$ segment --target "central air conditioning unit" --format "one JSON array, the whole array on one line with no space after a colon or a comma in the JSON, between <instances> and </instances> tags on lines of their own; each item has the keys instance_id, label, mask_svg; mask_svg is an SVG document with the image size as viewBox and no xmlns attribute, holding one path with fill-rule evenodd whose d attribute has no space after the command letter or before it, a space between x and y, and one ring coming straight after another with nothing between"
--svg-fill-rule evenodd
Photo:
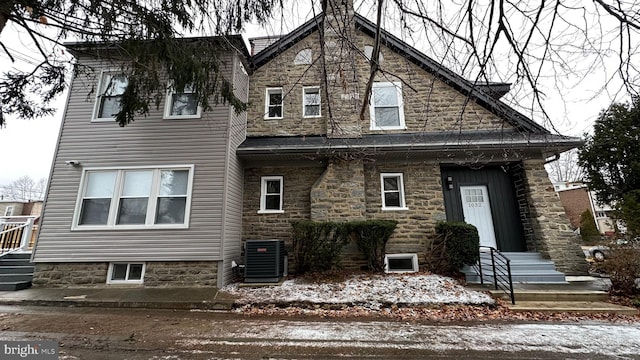
<instances>
[{"instance_id":1,"label":"central air conditioning unit","mask_svg":"<svg viewBox=\"0 0 640 360\"><path fill-rule=\"evenodd\" d=\"M286 274L287 261L284 240L247 240L245 246L245 283L268 282L279 282L282 277Z\"/></svg>"}]
</instances>

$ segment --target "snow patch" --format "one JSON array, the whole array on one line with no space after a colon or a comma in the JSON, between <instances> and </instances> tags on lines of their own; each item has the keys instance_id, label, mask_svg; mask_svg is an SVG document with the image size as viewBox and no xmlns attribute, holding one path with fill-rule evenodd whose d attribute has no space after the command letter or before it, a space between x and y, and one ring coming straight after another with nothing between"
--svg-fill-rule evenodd
<instances>
[{"instance_id":1,"label":"snow patch","mask_svg":"<svg viewBox=\"0 0 640 360\"><path fill-rule=\"evenodd\" d=\"M274 286L254 288L240 287L236 284L227 285L220 290L238 297L236 304L272 304L291 303L334 304L357 305L375 309L390 305L411 305L462 304L478 305L485 304L494 304L494 300L487 294L467 289L462 286L453 279L437 275L390 275L355 275L342 282L311 283L298 279L284 281L281 286Z\"/></svg>"}]
</instances>

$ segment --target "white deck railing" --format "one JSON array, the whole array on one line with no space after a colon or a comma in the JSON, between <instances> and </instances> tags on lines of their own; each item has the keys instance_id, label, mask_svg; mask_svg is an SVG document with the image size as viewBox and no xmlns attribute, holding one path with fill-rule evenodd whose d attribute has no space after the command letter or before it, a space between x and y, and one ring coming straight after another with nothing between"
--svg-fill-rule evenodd
<instances>
[{"instance_id":1,"label":"white deck railing","mask_svg":"<svg viewBox=\"0 0 640 360\"><path fill-rule=\"evenodd\" d=\"M13 253L19 252L21 253L30 252L30 246L33 234L34 224L37 217L33 216L11 216L7 217L0 217L0 257Z\"/></svg>"}]
</instances>

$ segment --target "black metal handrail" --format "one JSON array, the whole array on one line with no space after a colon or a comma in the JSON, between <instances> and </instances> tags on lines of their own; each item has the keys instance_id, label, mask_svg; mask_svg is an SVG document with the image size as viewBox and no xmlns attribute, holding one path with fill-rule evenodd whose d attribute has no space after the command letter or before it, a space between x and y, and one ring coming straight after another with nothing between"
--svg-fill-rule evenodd
<instances>
[{"instance_id":1,"label":"black metal handrail","mask_svg":"<svg viewBox=\"0 0 640 360\"><path fill-rule=\"evenodd\" d=\"M480 278L480 282L484 285L485 275L483 271L483 268L491 267L491 274L486 274L487 278L492 280L495 290L502 289L510 298L512 304L515 304L515 299L514 294L510 263L510 259L506 257L495 248L486 246L480 246L480 257L476 267L475 265L476 271Z\"/></svg>"}]
</instances>

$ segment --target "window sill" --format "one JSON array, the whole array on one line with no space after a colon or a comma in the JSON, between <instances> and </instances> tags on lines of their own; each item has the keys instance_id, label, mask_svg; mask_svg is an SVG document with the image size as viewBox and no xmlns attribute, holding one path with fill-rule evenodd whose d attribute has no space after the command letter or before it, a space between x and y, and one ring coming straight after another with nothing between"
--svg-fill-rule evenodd
<instances>
[{"instance_id":1,"label":"window sill","mask_svg":"<svg viewBox=\"0 0 640 360\"><path fill-rule=\"evenodd\" d=\"M187 229L190 227L186 224L170 224L166 225L116 225L94 226L80 226L78 225L72 226L71 231L113 231L136 230L152 230L175 229Z\"/></svg>"},{"instance_id":2,"label":"window sill","mask_svg":"<svg viewBox=\"0 0 640 360\"><path fill-rule=\"evenodd\" d=\"M303 115L303 118L307 119L314 118L322 118L322 115L318 115L308 116Z\"/></svg>"},{"instance_id":3,"label":"window sill","mask_svg":"<svg viewBox=\"0 0 640 360\"><path fill-rule=\"evenodd\" d=\"M382 210L385 211L406 211L410 209L407 207L383 207Z\"/></svg>"},{"instance_id":4,"label":"window sill","mask_svg":"<svg viewBox=\"0 0 640 360\"><path fill-rule=\"evenodd\" d=\"M91 121L93 123L110 122L115 122L115 118L111 117L113 118L92 118Z\"/></svg>"},{"instance_id":5,"label":"window sill","mask_svg":"<svg viewBox=\"0 0 640 360\"><path fill-rule=\"evenodd\" d=\"M283 214L284 212L284 210L258 210L257 213L260 214Z\"/></svg>"},{"instance_id":6,"label":"window sill","mask_svg":"<svg viewBox=\"0 0 640 360\"><path fill-rule=\"evenodd\" d=\"M141 285L144 283L143 280L128 280L130 281L124 280L125 281L119 280L108 280L107 283L109 285Z\"/></svg>"},{"instance_id":7,"label":"window sill","mask_svg":"<svg viewBox=\"0 0 640 360\"><path fill-rule=\"evenodd\" d=\"M172 120L191 119L200 119L202 115L198 114L194 114L196 115L182 115L178 116L176 115L170 116L172 115L167 115L163 116L163 119L166 120Z\"/></svg>"},{"instance_id":8,"label":"window sill","mask_svg":"<svg viewBox=\"0 0 640 360\"><path fill-rule=\"evenodd\" d=\"M380 131L397 130L407 130L407 127L405 126L400 126L398 127L370 127L370 130L373 131Z\"/></svg>"},{"instance_id":9,"label":"window sill","mask_svg":"<svg viewBox=\"0 0 640 360\"><path fill-rule=\"evenodd\" d=\"M284 118L282 117L264 117L264 120L281 120Z\"/></svg>"}]
</instances>

